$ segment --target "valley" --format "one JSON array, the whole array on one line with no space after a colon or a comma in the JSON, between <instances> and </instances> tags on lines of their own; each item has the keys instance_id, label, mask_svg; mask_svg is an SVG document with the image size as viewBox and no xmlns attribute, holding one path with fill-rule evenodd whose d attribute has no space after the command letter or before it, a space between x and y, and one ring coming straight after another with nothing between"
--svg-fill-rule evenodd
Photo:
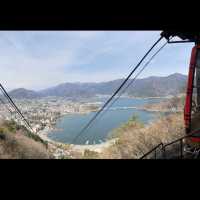
<instances>
[{"instance_id":1,"label":"valley","mask_svg":"<svg viewBox=\"0 0 200 200\"><path fill-rule=\"evenodd\" d=\"M166 84L164 89L157 88L154 94L141 90L140 95L137 95L137 92L130 93L130 89L128 93L123 94L119 99L107 112L104 117L99 119L95 126L88 129L86 133L74 144L72 144L74 138L81 129L100 108L111 95L111 90L105 89L111 82L108 83L104 84L104 91L95 91L94 86L97 83L85 84L78 84L81 89L65 87L69 84L63 84L61 88L59 86L46 90L46 92L37 92L24 89L16 89L9 92L15 102L30 123L33 129L35 134L48 143L49 151L53 154L55 158L64 158L68 157L74 158L81 157L87 153L90 158L90 154L102 153L111 146L115 145L118 139L113 139L109 137L113 134L113 132L125 124L134 116L139 117L140 122L146 126L154 122L165 113L181 112L182 107L180 107L181 92L183 91L183 84L172 88L174 89L169 91L165 87L170 87L170 83ZM12 114L5 108L10 106L7 102L5 105L0 107L0 117L9 121L14 120L17 124L24 125L21 120L14 111L10 107ZM168 82L182 78L183 83L186 81L186 76L178 74L174 74L165 78L154 77L139 80L139 81L148 82L146 86L153 80L153 84L156 87L154 82L161 81L160 79L168 80ZM180 94L175 101L173 95L178 93ZM88 89L92 84L94 90ZM84 92L86 86L87 85L87 92ZM74 90L72 95L70 90ZM58 89L57 93L53 92Z\"/></svg>"}]
</instances>

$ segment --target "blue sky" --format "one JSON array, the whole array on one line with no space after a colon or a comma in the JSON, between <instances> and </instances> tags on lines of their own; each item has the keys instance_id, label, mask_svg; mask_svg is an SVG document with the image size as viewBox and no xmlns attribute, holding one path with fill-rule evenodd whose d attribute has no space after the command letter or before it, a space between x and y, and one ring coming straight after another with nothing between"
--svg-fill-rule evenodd
<instances>
[{"instance_id":1,"label":"blue sky","mask_svg":"<svg viewBox=\"0 0 200 200\"><path fill-rule=\"evenodd\" d=\"M53 86L60 83L67 82L94 82L107 81L126 77L134 66L159 36L160 31L0 31L0 78L1 82L8 90L21 87L38 90ZM165 76L176 72L180 73L187 74L191 48L193 44L173 44L166 46L143 73L140 78L151 76Z\"/></svg>"}]
</instances>

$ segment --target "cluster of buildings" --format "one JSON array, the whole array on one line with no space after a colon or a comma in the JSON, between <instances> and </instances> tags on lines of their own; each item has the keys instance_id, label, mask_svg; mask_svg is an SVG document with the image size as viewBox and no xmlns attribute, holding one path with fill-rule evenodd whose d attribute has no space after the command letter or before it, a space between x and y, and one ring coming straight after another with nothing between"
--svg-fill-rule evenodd
<instances>
[{"instance_id":1,"label":"cluster of buildings","mask_svg":"<svg viewBox=\"0 0 200 200\"><path fill-rule=\"evenodd\" d=\"M33 99L15 99L14 101L25 117L29 122L31 126L35 132L42 130L46 127L51 127L56 124L56 120L62 116L67 114L74 113L87 113L93 111L95 111L99 109L99 105L94 103L79 102L75 102L59 97L45 97L47 98ZM1 104L0 107L0 118L4 119L9 120L13 119L14 120L19 124L23 125L23 121L21 119L18 115L11 107L10 110L12 110L12 114L10 113L6 107L7 106L9 106L9 104L5 105Z\"/></svg>"}]
</instances>

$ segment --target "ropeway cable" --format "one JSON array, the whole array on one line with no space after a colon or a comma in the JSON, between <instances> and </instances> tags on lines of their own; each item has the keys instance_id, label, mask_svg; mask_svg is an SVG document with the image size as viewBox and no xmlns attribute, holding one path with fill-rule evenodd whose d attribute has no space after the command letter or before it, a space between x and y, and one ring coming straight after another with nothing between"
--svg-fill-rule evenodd
<instances>
[{"instance_id":1,"label":"ropeway cable","mask_svg":"<svg viewBox=\"0 0 200 200\"><path fill-rule=\"evenodd\" d=\"M12 114L12 111L10 109L2 99L0 97L0 101L8 111Z\"/></svg>"},{"instance_id":2,"label":"ropeway cable","mask_svg":"<svg viewBox=\"0 0 200 200\"><path fill-rule=\"evenodd\" d=\"M139 76L146 68L149 64L155 57L168 43L168 42L164 43L150 58L145 64L142 68L130 82L120 93L109 106L104 109L98 119L100 119L113 105L117 100L118 102L118 100L125 91L134 83ZM94 122L90 127L94 125Z\"/></svg>"},{"instance_id":3,"label":"ropeway cable","mask_svg":"<svg viewBox=\"0 0 200 200\"><path fill-rule=\"evenodd\" d=\"M135 67L131 72L126 78L116 91L114 93L107 101L102 107L92 118L86 125L78 134L73 141L74 143L78 138L79 137L80 137L85 130L90 126L97 117L106 107L112 100L122 88L127 82L134 72L136 71L143 61L149 54L156 45L160 42L163 37L162 35L152 46L146 53Z\"/></svg>"},{"instance_id":4,"label":"ropeway cable","mask_svg":"<svg viewBox=\"0 0 200 200\"><path fill-rule=\"evenodd\" d=\"M33 130L29 123L19 109L8 94L2 85L3 84L0 84L0 88L2 91L2 92L6 98L7 98L11 105L15 109L22 119L31 130L33 131Z\"/></svg>"},{"instance_id":5,"label":"ropeway cable","mask_svg":"<svg viewBox=\"0 0 200 200\"><path fill-rule=\"evenodd\" d=\"M131 81L121 92L114 100L108 107L109 110L110 106L111 108L112 106L121 96L135 81L138 77L145 69L154 58L168 43L167 41L165 44L160 47L146 63L143 67ZM106 111L107 109L103 110Z\"/></svg>"}]
</instances>

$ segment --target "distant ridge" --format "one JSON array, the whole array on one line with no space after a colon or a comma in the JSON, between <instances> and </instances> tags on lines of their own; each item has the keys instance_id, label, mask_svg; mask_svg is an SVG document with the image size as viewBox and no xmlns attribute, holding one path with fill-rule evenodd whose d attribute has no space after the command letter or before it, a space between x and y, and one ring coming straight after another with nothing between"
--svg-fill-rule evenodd
<instances>
[{"instance_id":1,"label":"distant ridge","mask_svg":"<svg viewBox=\"0 0 200 200\"><path fill-rule=\"evenodd\" d=\"M99 94L104 95L111 95L122 82L125 79L118 79L112 81L97 83L66 83L60 84L54 87L49 88L37 92L32 90L27 90L23 88L12 90L9 94L14 98L26 98L30 99L35 98L51 96L65 97L86 98L94 96ZM168 76L164 77L153 76L141 79L137 79L134 84L127 90L125 94L130 96L141 97L157 97L162 96L175 95L183 91L187 82L187 76L179 73L175 73Z\"/></svg>"},{"instance_id":2,"label":"distant ridge","mask_svg":"<svg viewBox=\"0 0 200 200\"><path fill-rule=\"evenodd\" d=\"M36 98L40 97L40 94L39 93L32 90L28 90L24 88L19 88L14 90L13 89L10 93L9 91L9 95L13 98L22 99L29 99Z\"/></svg>"}]
</instances>

